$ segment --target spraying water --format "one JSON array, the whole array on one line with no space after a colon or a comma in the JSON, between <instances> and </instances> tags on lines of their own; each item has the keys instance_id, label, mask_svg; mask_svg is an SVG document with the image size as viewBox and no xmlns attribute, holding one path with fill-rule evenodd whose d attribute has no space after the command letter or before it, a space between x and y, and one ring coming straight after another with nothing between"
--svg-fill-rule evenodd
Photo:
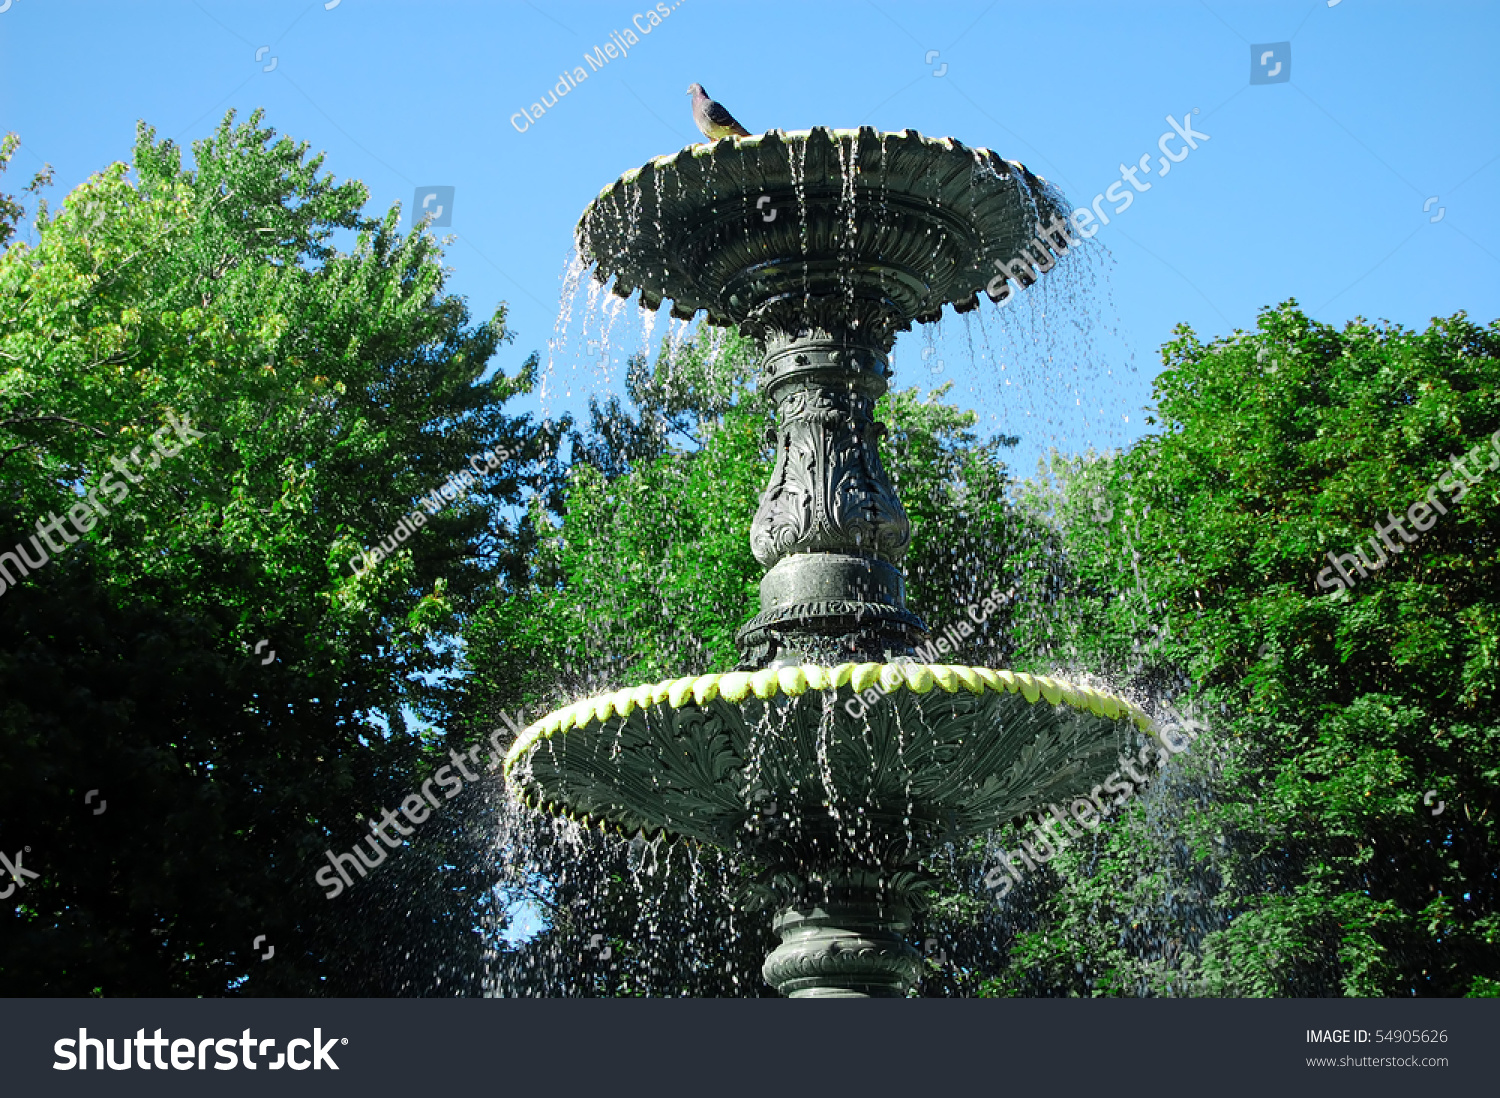
<instances>
[{"instance_id":1,"label":"spraying water","mask_svg":"<svg viewBox=\"0 0 1500 1098\"><path fill-rule=\"evenodd\" d=\"M1065 664L1033 641L1039 677L902 665L926 627L889 600L852 633L840 623L789 625L762 584L763 613L741 631L757 707L737 677L706 675L695 639L681 638L681 666L696 673L651 692L600 694L633 656L628 647L597 650L557 702L590 701L559 710L512 754L511 788L568 801L507 799L495 818L504 865L496 909L539 928L494 953L490 994L762 994L748 974L771 942L755 905L772 906L783 942L765 966L787 993L898 994L931 965L902 940L920 914L935 869L946 867L949 886L1002 852L992 827L1106 772L1127 716L1160 751L1159 727L1141 707L1159 708L1171 692L1137 690L1124 667L1106 676ZM669 389L690 333L682 314L704 308L712 324L739 323L772 349L765 370L808 368L880 372L880 345L913 319L937 322L945 299L962 310L963 360L992 386L1000 425L1039 442L1110 437L1099 388L1115 373L1102 359L1093 288L1102 250L1076 247L1059 256L1023 246L1062 203L1024 168L977 149L872 131L773 135L740 162L757 139L659 159L604 192L580 225L580 254L594 257L595 277L570 260L546 376L593 369L580 391L607 387L621 355L656 361ZM1068 568L1057 514L1029 514L1017 503L1011 556L1033 560L1011 570L1032 636L1051 631L1047 611ZM734 779L722 788L679 775L672 796L707 796L698 808L659 809L654 792L610 793L627 773L661 789L662 736L728 736ZM896 958L881 973L835 976L802 943L859 942L872 935ZM1036 277L1005 310L974 309L994 269L1020 253L1029 256ZM843 542L818 535L771 560L838 568ZM993 546L954 547L954 558L919 580L975 573L997 558ZM1002 761L1058 747L1074 762L1093 751L1087 771L1034 769ZM844 905L842 930L807 914L808 888ZM956 768L952 737L975 720L987 732L969 735L972 773ZM1015 638L981 628L971 651L1020 653ZM769 194L797 211L773 230L754 199ZM657 311L673 297L674 327L659 352L651 347ZM843 645L877 662L834 664ZM1175 917L1183 903L1175 891L1163 900ZM593 640L618 644L618 633L599 630ZM864 493L880 494L878 464ZM683 225L709 225L684 243ZM743 266L753 253L783 258ZM945 347L939 323L930 354Z\"/></svg>"}]
</instances>

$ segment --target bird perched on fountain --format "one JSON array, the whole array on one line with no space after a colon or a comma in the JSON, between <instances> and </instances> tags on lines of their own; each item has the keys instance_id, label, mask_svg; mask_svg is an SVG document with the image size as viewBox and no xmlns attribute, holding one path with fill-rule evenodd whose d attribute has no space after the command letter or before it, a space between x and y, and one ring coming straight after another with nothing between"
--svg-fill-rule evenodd
<instances>
[{"instance_id":1,"label":"bird perched on fountain","mask_svg":"<svg viewBox=\"0 0 1500 1098\"><path fill-rule=\"evenodd\" d=\"M693 112L694 120L701 132L712 141L730 136L749 137L749 133L722 105L709 97L701 84L693 83L686 92L693 95Z\"/></svg>"}]
</instances>

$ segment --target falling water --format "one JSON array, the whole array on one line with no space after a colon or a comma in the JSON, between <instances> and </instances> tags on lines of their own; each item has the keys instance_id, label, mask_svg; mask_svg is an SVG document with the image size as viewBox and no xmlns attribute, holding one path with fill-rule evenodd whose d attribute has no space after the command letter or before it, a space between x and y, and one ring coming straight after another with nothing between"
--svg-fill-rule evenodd
<instances>
[{"instance_id":1,"label":"falling water","mask_svg":"<svg viewBox=\"0 0 1500 1098\"><path fill-rule=\"evenodd\" d=\"M491 829L472 870L495 877L485 925L475 929L488 944L479 980L486 995L769 995L757 973L772 943L766 918L743 910L748 898L763 895L740 854L658 838L610 836L527 810L496 778L466 806L466 824ZM1117 412L1134 370L1116 323L1104 323L1101 309L1113 310L1107 250L1092 240L1070 249L1046 276L998 307L981 296L981 309L962 316L960 340L950 324L927 325L901 342L921 340L919 355L905 357L894 384L963 382L985 429L1021 437L1029 455L1110 452L1128 444L1128 411ZM1120 927L1118 947L1135 956L1136 994L1190 994L1197 986L1189 969L1203 935L1226 922L1213 906L1216 882L1184 856L1180 823L1224 764L1223 751L1206 736L1133 800L1138 811L1116 813L1115 825L1134 829L1157 872L1143 874L1130 896L1133 925ZM607 390L622 352L664 355L669 369L689 339L721 340L722 334L672 318L659 351L651 346L659 317L607 291L574 253L564 267L560 307L543 377L543 400ZM964 941L949 940L955 961L926 978L933 993L970 994L984 973L1003 970L1010 936L1035 924L1037 902L1059 886L1051 869L1039 870L999 903L984 890L979 879L1021 832L1008 827L970 845L944 847L932 867L969 886L970 898L988 913ZM1067 516L1050 509L1019 530L1013 552L1040 548L1053 562L1045 575L984 575L994 548L953 549L943 574L971 577L976 590L1004 581L1026 602L1037 638L1065 625L1067 605L1055 595L1069 569L1061 548ZM976 637L975 662L1008 663L1128 696L1159 713L1192 684L1142 685L1134 677L1141 664L1093 669L1043 642L1024 652L995 632ZM871 855L875 841L859 801L839 788L829 751L836 737L849 734L829 695L816 734L818 777L827 810L851 851ZM635 653L597 622L580 638L578 666L554 699L557 705L617 688ZM856 140L836 140L843 225L837 252L846 266L858 244ZM789 158L802 256L810 254L806 142L798 142ZM768 712L757 724L744 774L747 798L764 776L775 730ZM658 214L645 217L638 187L624 208L629 232L653 234L664 255L667 234ZM1141 585L1135 614L1148 646L1157 634L1148 591ZM703 652L693 637L677 638L683 668L701 667ZM928 731L905 726L897 714L899 761ZM1061 862L1098 857L1099 838L1079 842ZM970 194L996 169L976 155ZM909 778L905 786L907 839L916 802ZM881 172L876 212L889 211L887 181ZM913 569L913 584L938 580Z\"/></svg>"}]
</instances>

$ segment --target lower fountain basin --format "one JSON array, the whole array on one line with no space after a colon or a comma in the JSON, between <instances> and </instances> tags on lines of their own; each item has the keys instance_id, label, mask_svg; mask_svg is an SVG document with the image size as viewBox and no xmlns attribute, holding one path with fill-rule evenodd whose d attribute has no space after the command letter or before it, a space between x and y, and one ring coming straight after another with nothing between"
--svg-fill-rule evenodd
<instances>
[{"instance_id":1,"label":"lower fountain basin","mask_svg":"<svg viewBox=\"0 0 1500 1098\"><path fill-rule=\"evenodd\" d=\"M978 668L902 663L811 665L687 678L629 689L566 706L526 728L507 756L504 773L527 805L604 829L681 837L729 849L800 852L822 862L841 845L862 864L904 865L953 839L979 834L1045 804L1084 795L1104 781L1137 733L1160 738L1144 712L1123 698L1047 677Z\"/></svg>"}]
</instances>

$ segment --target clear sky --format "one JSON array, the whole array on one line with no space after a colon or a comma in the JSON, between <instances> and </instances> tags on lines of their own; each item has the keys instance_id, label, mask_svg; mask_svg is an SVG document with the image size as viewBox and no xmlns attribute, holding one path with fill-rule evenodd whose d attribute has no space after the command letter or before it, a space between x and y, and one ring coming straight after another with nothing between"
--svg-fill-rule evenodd
<instances>
[{"instance_id":1,"label":"clear sky","mask_svg":"<svg viewBox=\"0 0 1500 1098\"><path fill-rule=\"evenodd\" d=\"M138 118L185 146L208 133L228 109L266 108L266 125L327 152L326 171L366 181L376 211L398 202L409 215L418 186L453 186L449 288L467 297L478 319L506 300L517 341L498 363L509 372L532 349L549 355L572 228L585 203L622 172L698 139L683 90L698 80L751 130L866 125L956 138L1022 161L1085 205L1156 148L1171 115L1209 137L1099 230L1096 272L967 324L950 316L938 331L902 336L896 355L899 385L956 381L952 399L981 411L988 429L1023 434L1022 471L1041 449L1120 445L1138 435L1161 345L1180 321L1208 338L1252 326L1258 309L1294 296L1318 319L1338 325L1357 315L1416 327L1463 308L1484 323L1500 315L1500 66L1500 4L1363 0L957 3L681 0L647 35L646 2L528 3L261 0L0 0L0 128L23 138L6 188L14 192L45 160L58 171L50 202L129 151ZM617 365L604 375L576 364L591 335L576 309L555 358L550 409L577 408L585 394L619 382L618 362L640 342L639 326L622 319L609 340ZM640 40L521 131L511 119L626 27Z\"/></svg>"}]
</instances>

